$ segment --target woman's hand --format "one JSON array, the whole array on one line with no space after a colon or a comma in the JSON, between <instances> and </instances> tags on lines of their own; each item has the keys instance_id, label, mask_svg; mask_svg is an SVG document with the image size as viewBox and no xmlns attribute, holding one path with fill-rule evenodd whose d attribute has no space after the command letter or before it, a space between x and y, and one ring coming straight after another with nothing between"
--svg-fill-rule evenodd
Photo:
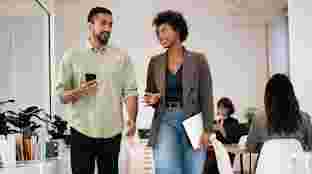
<instances>
[{"instance_id":1,"label":"woman's hand","mask_svg":"<svg viewBox=\"0 0 312 174\"><path fill-rule=\"evenodd\" d=\"M200 149L205 149L209 147L210 145L209 136L210 138L210 133L208 131L204 131L201 136L200 139L200 143L199 145Z\"/></svg>"},{"instance_id":2,"label":"woman's hand","mask_svg":"<svg viewBox=\"0 0 312 174\"><path fill-rule=\"evenodd\" d=\"M151 106L156 104L158 103L160 99L160 95L158 94L146 94L144 97L144 102L147 106Z\"/></svg>"}]
</instances>

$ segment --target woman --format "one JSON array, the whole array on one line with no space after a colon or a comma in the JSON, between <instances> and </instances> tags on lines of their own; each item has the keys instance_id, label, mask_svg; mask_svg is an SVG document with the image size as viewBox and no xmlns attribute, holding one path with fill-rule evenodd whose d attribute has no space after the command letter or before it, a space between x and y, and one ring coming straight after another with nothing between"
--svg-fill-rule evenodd
<instances>
[{"instance_id":1,"label":"woman","mask_svg":"<svg viewBox=\"0 0 312 174\"><path fill-rule=\"evenodd\" d=\"M217 116L215 121L214 122L213 130L216 132L217 139L224 144L237 144L239 141L240 135L240 131L239 124L238 120L232 117L235 111L234 105L230 99L226 97L222 97L217 103ZM206 162L205 167L205 174L219 174L217 164L215 157L213 148L210 146L208 149L208 154L210 154ZM229 154L232 164L234 159L235 155L230 153Z\"/></svg>"},{"instance_id":2,"label":"woman","mask_svg":"<svg viewBox=\"0 0 312 174\"><path fill-rule=\"evenodd\" d=\"M265 113L267 118L268 136L266 139L283 138L283 137L290 138L295 138L301 142L303 149L307 151L312 151L312 131L310 118L307 114L300 111L300 108L292 86L291 82L286 75L280 74L275 74L269 81L266 86L265 93L264 101L265 105Z\"/></svg>"},{"instance_id":3,"label":"woman","mask_svg":"<svg viewBox=\"0 0 312 174\"><path fill-rule=\"evenodd\" d=\"M188 30L186 22L183 16L178 12L169 10L160 13L153 19L153 26L155 26L157 36L161 45L167 52L153 57L150 61L148 68L147 81L144 100L146 104L152 106L156 109L151 128L152 134L149 142L152 147L155 160L155 164L156 174L201 174L206 156L206 152L205 148L208 144L208 140L209 130L211 129L213 120L213 107L212 84L210 71L207 60L203 54L190 51L183 46L183 42L187 39L188 34ZM204 130L201 136L200 149L193 150L192 146L189 142L182 124L185 119L189 118L198 113L202 113Z\"/></svg>"},{"instance_id":4,"label":"woman","mask_svg":"<svg viewBox=\"0 0 312 174\"><path fill-rule=\"evenodd\" d=\"M233 115L235 111L234 106L232 102L229 98L225 97L223 97L218 101L217 106L217 116L218 116L213 128L216 132L217 138L220 141L224 144L236 144L239 142L240 134L239 124L238 120L233 117Z\"/></svg>"}]
</instances>

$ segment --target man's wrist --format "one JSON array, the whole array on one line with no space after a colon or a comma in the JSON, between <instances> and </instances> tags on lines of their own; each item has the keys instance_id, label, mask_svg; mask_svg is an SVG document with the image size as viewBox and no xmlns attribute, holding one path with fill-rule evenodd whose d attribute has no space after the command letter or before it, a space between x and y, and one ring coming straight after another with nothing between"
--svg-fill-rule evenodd
<instances>
[{"instance_id":1,"label":"man's wrist","mask_svg":"<svg viewBox=\"0 0 312 174\"><path fill-rule=\"evenodd\" d=\"M128 121L130 121L134 123L135 124L136 123L136 119L129 118Z\"/></svg>"},{"instance_id":2,"label":"man's wrist","mask_svg":"<svg viewBox=\"0 0 312 174\"><path fill-rule=\"evenodd\" d=\"M80 87L76 89L72 92L72 95L78 98L82 97L84 94L83 93L83 89Z\"/></svg>"},{"instance_id":3,"label":"man's wrist","mask_svg":"<svg viewBox=\"0 0 312 174\"><path fill-rule=\"evenodd\" d=\"M71 102L75 102L79 100L82 95L82 94L79 88L77 89L73 89L75 90L70 91L69 95Z\"/></svg>"}]
</instances>

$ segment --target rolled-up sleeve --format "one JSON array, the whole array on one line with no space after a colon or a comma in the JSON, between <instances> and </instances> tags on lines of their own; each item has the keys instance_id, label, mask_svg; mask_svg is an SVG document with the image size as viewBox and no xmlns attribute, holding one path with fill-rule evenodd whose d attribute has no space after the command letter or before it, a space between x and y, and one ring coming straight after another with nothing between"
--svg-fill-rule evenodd
<instances>
[{"instance_id":1,"label":"rolled-up sleeve","mask_svg":"<svg viewBox=\"0 0 312 174\"><path fill-rule=\"evenodd\" d=\"M211 130L213 124L214 114L213 92L212 79L209 65L205 56L201 54L200 58L200 62L199 83L199 91L200 95L199 97L200 101L200 105L203 116L203 126L205 130Z\"/></svg>"},{"instance_id":2,"label":"rolled-up sleeve","mask_svg":"<svg viewBox=\"0 0 312 174\"><path fill-rule=\"evenodd\" d=\"M123 68L123 72L122 74L123 78L122 78L123 80L122 85L123 83L122 91L122 95L125 99L130 96L138 96L138 89L136 80L136 76L133 63L132 62L129 56L126 56Z\"/></svg>"},{"instance_id":3,"label":"rolled-up sleeve","mask_svg":"<svg viewBox=\"0 0 312 174\"><path fill-rule=\"evenodd\" d=\"M154 76L153 63L155 59L156 58L151 58L149 63L148 65L147 74L146 87L145 92L148 93L159 93L159 91L158 91L155 83Z\"/></svg>"},{"instance_id":4,"label":"rolled-up sleeve","mask_svg":"<svg viewBox=\"0 0 312 174\"><path fill-rule=\"evenodd\" d=\"M73 82L72 84L73 77L73 73L71 61L70 62L71 57L71 53L69 52L67 53L65 53L62 60L61 61L58 66L58 70L56 80L56 96L60 99L61 103L64 103L63 97L65 89L66 90L74 89L73 88Z\"/></svg>"}]
</instances>

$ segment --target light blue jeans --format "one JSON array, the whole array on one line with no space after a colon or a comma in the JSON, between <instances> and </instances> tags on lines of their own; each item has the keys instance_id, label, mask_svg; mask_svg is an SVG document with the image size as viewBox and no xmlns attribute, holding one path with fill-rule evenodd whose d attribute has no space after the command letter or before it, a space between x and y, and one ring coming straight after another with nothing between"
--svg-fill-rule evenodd
<instances>
[{"instance_id":1,"label":"light blue jeans","mask_svg":"<svg viewBox=\"0 0 312 174\"><path fill-rule=\"evenodd\" d=\"M161 115L162 118L161 121L158 140L157 144L153 147L153 152L155 163L155 174L202 174L206 157L206 150L198 150L194 151L186 136L187 136L183 127L182 122L185 118L185 114L180 111L175 112L167 112Z\"/></svg>"}]
</instances>

